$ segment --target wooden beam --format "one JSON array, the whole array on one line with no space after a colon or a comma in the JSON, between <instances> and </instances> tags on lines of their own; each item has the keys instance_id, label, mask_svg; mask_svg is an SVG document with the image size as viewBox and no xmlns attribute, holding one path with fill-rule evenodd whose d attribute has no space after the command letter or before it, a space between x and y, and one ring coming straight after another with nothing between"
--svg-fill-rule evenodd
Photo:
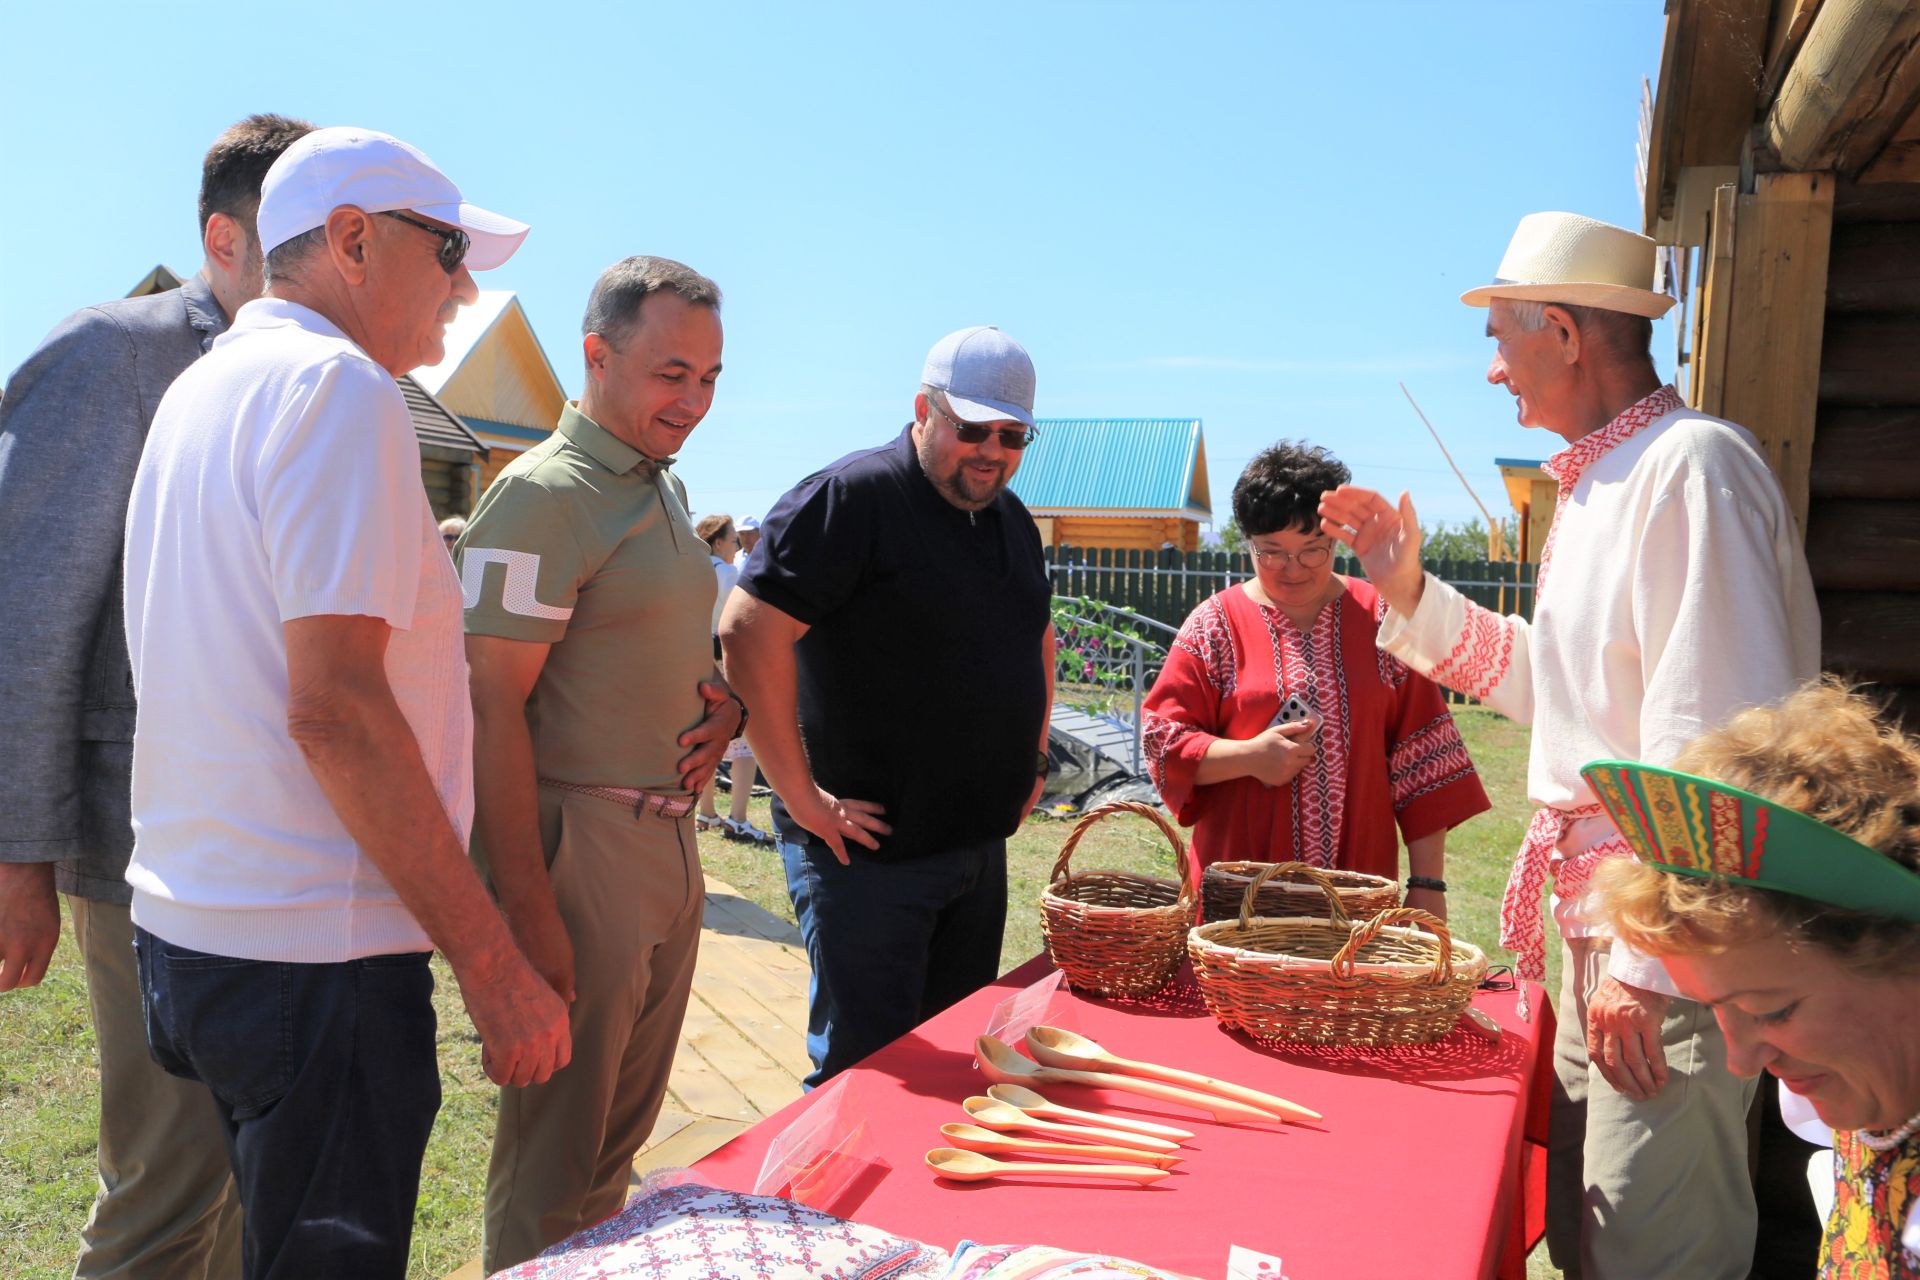
<instances>
[{"instance_id":1,"label":"wooden beam","mask_svg":"<svg viewBox=\"0 0 1920 1280\"><path fill-rule=\"evenodd\" d=\"M1754 194L1738 197L1731 297L1727 302L1724 385L1719 414L1752 430L1781 482L1800 530L1806 529L1812 447L1819 396L1834 183L1828 174L1775 173L1758 175Z\"/></svg>"},{"instance_id":2,"label":"wooden beam","mask_svg":"<svg viewBox=\"0 0 1920 1280\"><path fill-rule=\"evenodd\" d=\"M1920 227L1900 222L1839 224L1836 220L1830 261L1827 305L1830 313L1875 312L1920 313Z\"/></svg>"},{"instance_id":3,"label":"wooden beam","mask_svg":"<svg viewBox=\"0 0 1920 1280\"><path fill-rule=\"evenodd\" d=\"M1785 77L1786 72L1803 43L1822 0L1776 0L1769 38L1765 72L1758 96L1759 103L1764 108L1772 103Z\"/></svg>"},{"instance_id":4,"label":"wooden beam","mask_svg":"<svg viewBox=\"0 0 1920 1280\"><path fill-rule=\"evenodd\" d=\"M1825 0L1815 15L1799 53L1788 68L1765 120L1767 142L1785 168L1793 170L1833 170L1851 178L1872 162L1920 102L1920 7L1907 0Z\"/></svg>"},{"instance_id":5,"label":"wooden beam","mask_svg":"<svg viewBox=\"0 0 1920 1280\"><path fill-rule=\"evenodd\" d=\"M1689 383L1693 407L1712 416L1722 416L1727 362L1728 333L1732 315L1735 249L1737 242L1736 218L1739 200L1735 187L1728 185L1717 189L1708 243L1703 254L1704 269L1698 309L1699 326Z\"/></svg>"},{"instance_id":6,"label":"wooden beam","mask_svg":"<svg viewBox=\"0 0 1920 1280\"><path fill-rule=\"evenodd\" d=\"M1730 166L1738 163L1741 144L1756 114L1771 0L1672 0L1669 9L1649 143L1644 229L1650 233L1676 213L1676 195L1683 169L1702 166Z\"/></svg>"},{"instance_id":7,"label":"wooden beam","mask_svg":"<svg viewBox=\"0 0 1920 1280\"><path fill-rule=\"evenodd\" d=\"M1872 184L1920 182L1920 109L1911 115L1859 176L1860 182Z\"/></svg>"},{"instance_id":8,"label":"wooden beam","mask_svg":"<svg viewBox=\"0 0 1920 1280\"><path fill-rule=\"evenodd\" d=\"M1895 640L1920 635L1920 593L1817 591L1822 627L1823 667L1867 680L1900 684L1920 684L1920 646Z\"/></svg>"},{"instance_id":9,"label":"wooden beam","mask_svg":"<svg viewBox=\"0 0 1920 1280\"><path fill-rule=\"evenodd\" d=\"M1914 444L1920 440L1920 407L1885 408L1848 408L1822 404L1816 430L1810 484L1813 499L1911 499L1920 494L1920 451Z\"/></svg>"},{"instance_id":10,"label":"wooden beam","mask_svg":"<svg viewBox=\"0 0 1920 1280\"><path fill-rule=\"evenodd\" d=\"M1920 548L1920 500L1909 498L1901 500L1818 499L1812 503L1807 529L1806 554L1816 588L1866 592L1883 591L1908 592L1915 586L1914 561L1916 548Z\"/></svg>"}]
</instances>

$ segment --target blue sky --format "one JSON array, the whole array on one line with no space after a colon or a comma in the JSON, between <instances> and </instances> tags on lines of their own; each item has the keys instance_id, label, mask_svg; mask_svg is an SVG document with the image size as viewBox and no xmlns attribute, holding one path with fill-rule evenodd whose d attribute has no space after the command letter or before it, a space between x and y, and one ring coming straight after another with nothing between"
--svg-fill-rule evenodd
<instances>
[{"instance_id":1,"label":"blue sky","mask_svg":"<svg viewBox=\"0 0 1920 1280\"><path fill-rule=\"evenodd\" d=\"M711 276L726 290L727 366L713 410L681 455L697 512L759 513L809 469L898 432L931 342L965 324L999 324L1035 355L1041 416L1198 416L1204 420L1217 518L1245 460L1272 439L1302 436L1339 452L1363 483L1413 491L1423 518L1465 519L1474 509L1395 386L1406 380L1489 505L1505 513L1494 456L1544 457L1558 441L1515 425L1508 395L1482 381L1490 345L1458 292L1491 277L1515 221L1527 211L1565 208L1638 228L1634 151L1641 78L1657 74L1663 18L1658 0L1528 3L981 3L977 4L246 5L222 12L161 5L7 6L8 72L0 81L0 156L11 197L0 211L0 368L12 370L63 314L124 292L155 263L198 266L194 197L203 149L234 118L261 109L380 128L420 145L475 201L534 224L524 250L480 284L518 291L563 381L579 391L578 318L596 273L630 252L675 256ZM1662 374L1671 377L1671 336L1663 323L1654 338Z\"/></svg>"}]
</instances>

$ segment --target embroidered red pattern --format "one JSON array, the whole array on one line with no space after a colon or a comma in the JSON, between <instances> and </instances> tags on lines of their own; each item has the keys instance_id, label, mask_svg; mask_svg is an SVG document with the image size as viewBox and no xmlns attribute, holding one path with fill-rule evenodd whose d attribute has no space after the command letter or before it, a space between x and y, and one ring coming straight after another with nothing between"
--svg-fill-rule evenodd
<instances>
[{"instance_id":1,"label":"embroidered red pattern","mask_svg":"<svg viewBox=\"0 0 1920 1280\"><path fill-rule=\"evenodd\" d=\"M1468 600L1466 624L1446 659L1432 670L1431 679L1483 701L1504 680L1511 666L1518 623Z\"/></svg>"},{"instance_id":2,"label":"embroidered red pattern","mask_svg":"<svg viewBox=\"0 0 1920 1280\"><path fill-rule=\"evenodd\" d=\"M1350 715L1343 662L1340 619L1344 602L1338 600L1320 612L1309 632L1302 632L1277 609L1258 607L1273 649L1275 686L1282 701L1297 692L1323 720L1315 739L1318 750L1315 760L1290 783L1292 807L1290 824L1294 857L1320 867L1330 866L1339 848L1346 805L1347 753Z\"/></svg>"},{"instance_id":3,"label":"embroidered red pattern","mask_svg":"<svg viewBox=\"0 0 1920 1280\"><path fill-rule=\"evenodd\" d=\"M1397 814L1421 796L1444 787L1475 772L1466 747L1451 716L1444 713L1394 746L1389 757L1389 786L1392 804Z\"/></svg>"}]
</instances>

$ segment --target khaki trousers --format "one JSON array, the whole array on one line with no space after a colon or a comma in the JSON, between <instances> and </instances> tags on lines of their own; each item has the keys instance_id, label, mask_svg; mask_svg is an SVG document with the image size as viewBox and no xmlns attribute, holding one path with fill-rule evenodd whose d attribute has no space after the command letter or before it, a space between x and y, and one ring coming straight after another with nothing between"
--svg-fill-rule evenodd
<instances>
[{"instance_id":1,"label":"khaki trousers","mask_svg":"<svg viewBox=\"0 0 1920 1280\"><path fill-rule=\"evenodd\" d=\"M1740 1280L1749 1274L1758 1219L1747 1163L1747 1113L1758 1082L1734 1077L1728 1069L1724 1039L1710 1008L1674 997L1660 1029L1670 1077L1658 1095L1642 1103L1616 1093L1589 1061L1585 1041L1588 1001L1607 971L1609 942L1604 938L1565 940L1549 1142L1547 1232L1550 1255L1569 1280L1646 1280L1653 1277Z\"/></svg>"},{"instance_id":2,"label":"khaki trousers","mask_svg":"<svg viewBox=\"0 0 1920 1280\"><path fill-rule=\"evenodd\" d=\"M665 1094L694 972L702 917L703 885L692 818L672 820L636 815L624 804L542 786L539 816L551 883L574 949L576 1000L570 1009L572 1060L541 1086L502 1089L487 1189L483 1258L488 1274L524 1261L555 1242L620 1210L626 1199L633 1157L650 1134Z\"/></svg>"},{"instance_id":3,"label":"khaki trousers","mask_svg":"<svg viewBox=\"0 0 1920 1280\"><path fill-rule=\"evenodd\" d=\"M241 1215L223 1130L206 1086L169 1075L149 1055L141 991L136 968L130 907L67 895L76 942L84 961L100 1068L100 1122L98 1146L98 1192L85 1226L74 1275L81 1278L236 1280L241 1276Z\"/></svg>"}]
</instances>

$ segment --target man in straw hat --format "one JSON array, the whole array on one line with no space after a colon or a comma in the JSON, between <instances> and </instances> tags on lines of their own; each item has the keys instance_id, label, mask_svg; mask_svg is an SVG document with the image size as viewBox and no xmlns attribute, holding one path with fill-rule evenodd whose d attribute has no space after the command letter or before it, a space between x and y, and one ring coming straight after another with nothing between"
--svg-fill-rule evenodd
<instances>
[{"instance_id":1,"label":"man in straw hat","mask_svg":"<svg viewBox=\"0 0 1920 1280\"><path fill-rule=\"evenodd\" d=\"M442 358L446 324L477 295L470 271L504 264L528 228L475 206L414 147L369 129L327 128L295 141L266 173L256 219L268 293L240 308L227 335L173 383L158 407L132 487L125 547L125 617L139 712L133 747L132 913L150 1052L167 1071L204 1082L213 1096L242 1203L245 1275L404 1276L423 1151L441 1098L429 952L444 951L481 1039L485 1069L499 1082L540 1081L567 1064L565 1005L522 955L465 855L474 797L460 587L421 486L416 440L396 376Z\"/></svg>"},{"instance_id":2,"label":"man in straw hat","mask_svg":"<svg viewBox=\"0 0 1920 1280\"><path fill-rule=\"evenodd\" d=\"M1321 503L1325 530L1351 545L1391 608L1378 643L1430 677L1532 727L1528 792L1539 807L1516 859L1502 907L1501 942L1516 951L1523 977L1544 978L1543 893L1550 875L1564 961L1549 1172L1548 1239L1554 1262L1573 1277L1745 1277L1752 1257L1756 1215L1745 1155L1752 1084L1731 1076L1712 1010L1679 997L1660 964L1610 943L1582 895L1598 862L1630 853L1579 771L1595 757L1669 762L1687 742L1743 707L1781 699L1819 667L1819 619L1799 536L1779 486L1747 430L1688 410L1673 389L1660 383L1649 354L1651 323L1673 300L1651 289L1655 247L1648 238L1571 213L1536 213L1521 220L1494 282L1461 297L1490 311L1486 331L1498 344L1486 378L1516 397L1519 423L1559 435L1566 445L1542 465L1558 483L1558 503L1542 557L1533 623L1485 610L1420 569L1420 530L1411 501L1345 485Z\"/></svg>"}]
</instances>

